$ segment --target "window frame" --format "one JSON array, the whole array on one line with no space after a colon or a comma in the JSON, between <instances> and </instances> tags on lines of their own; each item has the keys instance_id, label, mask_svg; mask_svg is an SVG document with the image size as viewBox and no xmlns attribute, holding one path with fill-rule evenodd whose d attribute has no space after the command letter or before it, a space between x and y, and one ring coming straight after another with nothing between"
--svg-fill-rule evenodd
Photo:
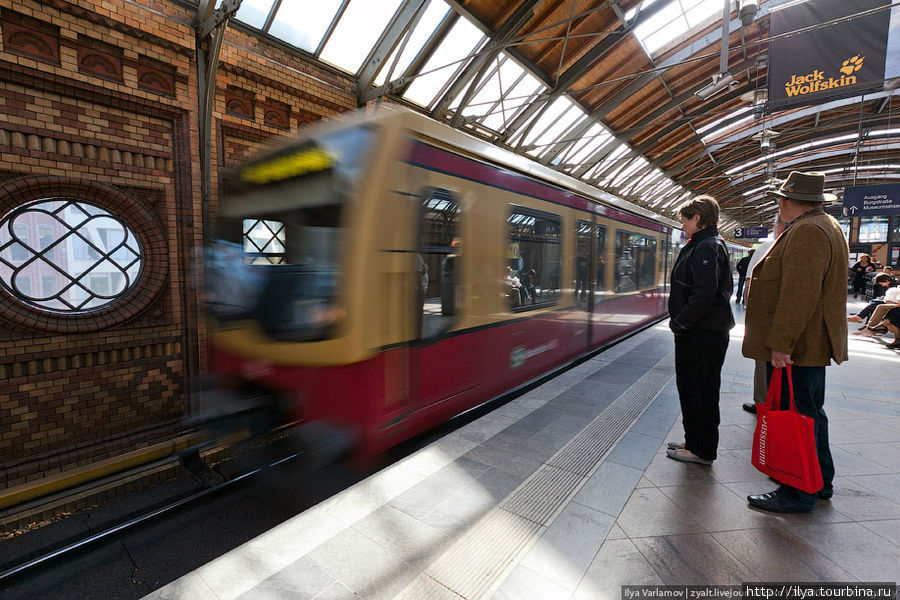
<instances>
[{"instance_id":1,"label":"window frame","mask_svg":"<svg viewBox=\"0 0 900 600\"><path fill-rule=\"evenodd\" d=\"M0 318L25 328L60 333L81 333L107 329L134 318L143 313L158 300L169 283L169 254L166 234L159 216L152 212L147 204L114 186L93 181L53 176L26 176L9 180L0 186L0 219L4 219L21 207L41 200L60 199L71 199L91 204L106 211L126 225L134 235L143 251L142 271L133 285L114 301L102 306L82 312L60 312L37 307L20 298L5 284L0 286Z\"/></svg>"},{"instance_id":2,"label":"window frame","mask_svg":"<svg viewBox=\"0 0 900 600\"><path fill-rule=\"evenodd\" d=\"M438 282L438 296L441 300L441 316L451 317L426 335L425 305L429 297L427 286L422 295L418 294L419 281L415 282L415 301L413 305L416 315L416 338L420 340L433 340L446 334L458 324L462 306L459 295L462 268L462 229L464 216L459 192L447 188L436 186L426 186L416 197L418 201L417 243L414 270L416 277L420 277L418 269L418 257L422 257L428 277L428 287L434 280ZM424 228L426 211L425 201L430 199L443 196L456 206L453 228L455 234L448 245L425 244L426 232ZM442 255L446 258L456 256L454 268L454 284L452 310L450 314L444 313L442 284L443 259L437 270L438 278L432 278L425 255ZM453 240L460 240L460 245L454 249Z\"/></svg>"},{"instance_id":3,"label":"window frame","mask_svg":"<svg viewBox=\"0 0 900 600\"><path fill-rule=\"evenodd\" d=\"M556 275L556 286L545 288L556 292L546 300L529 304L524 304L517 306L506 306L509 312L517 313L546 308L559 304L562 294L563 257L562 253L564 242L563 215L510 203L508 207L506 220L507 228L507 245L506 264L503 270L509 265L509 261L515 259L508 257L514 241L512 231L514 224L511 220L514 214L532 218L556 222L558 240L554 241L531 241L530 243L553 245L558 247ZM541 272L536 274L540 277L543 276L548 263L545 259L542 248L541 259ZM543 295L545 287L541 286L541 294ZM521 253L517 260L522 261ZM536 290L537 286L531 286Z\"/></svg>"}]
</instances>

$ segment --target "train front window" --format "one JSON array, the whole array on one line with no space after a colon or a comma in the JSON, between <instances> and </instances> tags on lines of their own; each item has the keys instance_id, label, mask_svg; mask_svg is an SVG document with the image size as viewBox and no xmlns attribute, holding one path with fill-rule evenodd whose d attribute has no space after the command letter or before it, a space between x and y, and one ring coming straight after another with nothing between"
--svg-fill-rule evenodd
<instances>
[{"instance_id":1,"label":"train front window","mask_svg":"<svg viewBox=\"0 0 900 600\"><path fill-rule=\"evenodd\" d=\"M216 227L216 235L206 252L207 307L222 321L253 319L271 338L283 341L309 341L329 338L344 317L344 309L338 305L338 293L342 278L342 258L346 235L343 218L370 151L374 135L372 128L352 128L306 140L269 154L242 167L234 178L227 180Z\"/></svg>"}]
</instances>

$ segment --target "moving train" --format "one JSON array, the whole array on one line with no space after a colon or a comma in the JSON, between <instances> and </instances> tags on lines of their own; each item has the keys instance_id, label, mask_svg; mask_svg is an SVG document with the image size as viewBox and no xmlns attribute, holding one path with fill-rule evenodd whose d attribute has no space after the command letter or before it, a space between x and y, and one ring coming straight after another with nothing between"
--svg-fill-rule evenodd
<instances>
[{"instance_id":1,"label":"moving train","mask_svg":"<svg viewBox=\"0 0 900 600\"><path fill-rule=\"evenodd\" d=\"M474 407L501 396L665 316L669 273L679 232L675 223L567 176L410 111L383 109L373 116L362 113L308 127L298 136L253 158L226 178L212 242L206 253L207 304L216 321L212 335L213 369L234 396L248 393L279 410L284 420L339 436L359 457L369 457Z\"/></svg>"}]
</instances>

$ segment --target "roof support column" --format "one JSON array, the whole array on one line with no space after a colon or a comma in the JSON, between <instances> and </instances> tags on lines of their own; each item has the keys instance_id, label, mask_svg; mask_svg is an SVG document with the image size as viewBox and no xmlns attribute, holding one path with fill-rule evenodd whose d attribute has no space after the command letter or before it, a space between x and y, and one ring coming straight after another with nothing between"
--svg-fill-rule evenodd
<instances>
[{"instance_id":1,"label":"roof support column","mask_svg":"<svg viewBox=\"0 0 900 600\"><path fill-rule=\"evenodd\" d=\"M211 191L211 139L212 121L216 84L216 74L220 51L228 21L240 8L241 0L225 0L219 9L215 9L215 0L201 0L193 26L196 34L196 45L199 93L198 92L199 110L198 122L200 149L201 198L203 238L205 244L209 231L209 204Z\"/></svg>"}]
</instances>

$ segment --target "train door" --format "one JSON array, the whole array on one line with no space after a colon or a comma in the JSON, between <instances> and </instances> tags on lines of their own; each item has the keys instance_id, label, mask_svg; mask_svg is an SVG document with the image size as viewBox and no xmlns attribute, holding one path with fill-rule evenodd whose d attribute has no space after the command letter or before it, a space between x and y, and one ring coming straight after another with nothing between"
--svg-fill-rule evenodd
<instances>
[{"instance_id":1,"label":"train door","mask_svg":"<svg viewBox=\"0 0 900 600\"><path fill-rule=\"evenodd\" d=\"M593 224L588 220L577 219L575 233L575 259L574 272L575 276L574 287L574 293L577 310L585 312L584 337L576 341L585 347L589 347L591 338L591 316L594 304L594 276L596 269L596 254L594 248Z\"/></svg>"},{"instance_id":2,"label":"train door","mask_svg":"<svg viewBox=\"0 0 900 600\"><path fill-rule=\"evenodd\" d=\"M461 241L461 209L458 195L451 190L429 187L421 195L417 264L419 280L414 305L417 333L410 357L410 387L415 408L422 409L442 401L459 397L479 385L477 354L468 335L447 335L456 323L462 309L463 247Z\"/></svg>"},{"instance_id":3,"label":"train door","mask_svg":"<svg viewBox=\"0 0 900 600\"><path fill-rule=\"evenodd\" d=\"M608 301L612 296L612 285L614 281L615 263L614 257L610 256L608 228L604 225L598 223L594 225L593 246L594 250L593 289L593 303L591 319L592 323L591 332L591 346L607 341L616 332L615 325L610 320L615 316L610 314L610 310L615 310Z\"/></svg>"}]
</instances>

